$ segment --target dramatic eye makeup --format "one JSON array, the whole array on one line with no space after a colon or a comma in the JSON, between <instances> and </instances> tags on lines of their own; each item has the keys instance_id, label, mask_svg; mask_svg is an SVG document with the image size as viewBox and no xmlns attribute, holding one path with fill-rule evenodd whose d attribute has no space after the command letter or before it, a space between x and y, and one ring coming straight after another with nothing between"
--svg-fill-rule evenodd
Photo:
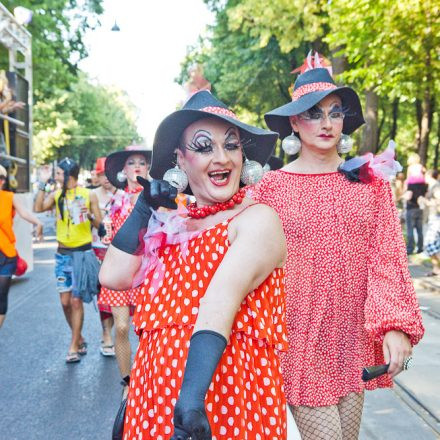
<instances>
[{"instance_id":1,"label":"dramatic eye makeup","mask_svg":"<svg viewBox=\"0 0 440 440\"><path fill-rule=\"evenodd\" d=\"M320 120L324 118L325 113L322 108L316 105L311 108L303 113L299 115L301 119L308 120ZM341 120L345 118L346 110L342 106L338 104L334 104L331 108L328 113L330 119L335 120Z\"/></svg>"},{"instance_id":2,"label":"dramatic eye makeup","mask_svg":"<svg viewBox=\"0 0 440 440\"><path fill-rule=\"evenodd\" d=\"M140 166L147 166L147 162L145 160L141 160L137 161L134 159L130 159L127 161L127 165L132 166L138 164Z\"/></svg>"},{"instance_id":3,"label":"dramatic eye makeup","mask_svg":"<svg viewBox=\"0 0 440 440\"><path fill-rule=\"evenodd\" d=\"M208 154L213 152L214 145L212 139L212 135L209 131L205 130L198 130L193 136L191 140L186 146L187 149L196 152L204 154ZM231 151L241 148L240 140L237 134L237 130L233 127L231 127L225 132L224 149Z\"/></svg>"},{"instance_id":4,"label":"dramatic eye makeup","mask_svg":"<svg viewBox=\"0 0 440 440\"><path fill-rule=\"evenodd\" d=\"M237 131L234 127L230 127L226 132L225 137L225 149L230 150L235 150L240 148L241 147L241 143L239 138L237 135Z\"/></svg>"},{"instance_id":5,"label":"dramatic eye makeup","mask_svg":"<svg viewBox=\"0 0 440 440\"><path fill-rule=\"evenodd\" d=\"M192 140L186 146L187 149L195 152L202 153L208 153L212 152L213 148L212 139L211 140L212 134L205 130L198 130L193 136Z\"/></svg>"}]
</instances>

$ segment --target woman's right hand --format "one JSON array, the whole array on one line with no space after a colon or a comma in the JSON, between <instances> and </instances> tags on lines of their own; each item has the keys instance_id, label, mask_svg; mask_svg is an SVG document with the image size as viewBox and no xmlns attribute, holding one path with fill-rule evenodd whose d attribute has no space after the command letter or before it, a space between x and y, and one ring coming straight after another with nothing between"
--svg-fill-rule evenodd
<instances>
[{"instance_id":1,"label":"woman's right hand","mask_svg":"<svg viewBox=\"0 0 440 440\"><path fill-rule=\"evenodd\" d=\"M37 239L39 242L43 241L43 225L42 223L38 223L36 226L35 234Z\"/></svg>"},{"instance_id":2,"label":"woman's right hand","mask_svg":"<svg viewBox=\"0 0 440 440\"><path fill-rule=\"evenodd\" d=\"M139 176L137 178L138 183L144 188L143 193L142 193L145 200L155 211L160 207L171 209L176 209L177 207L175 200L177 196L177 189L164 180L155 180L150 181Z\"/></svg>"},{"instance_id":3,"label":"woman's right hand","mask_svg":"<svg viewBox=\"0 0 440 440\"><path fill-rule=\"evenodd\" d=\"M176 405L174 413L174 433L171 440L188 440L189 438L192 440L212 440L212 435L209 422L204 408L188 410L183 409Z\"/></svg>"}]
</instances>

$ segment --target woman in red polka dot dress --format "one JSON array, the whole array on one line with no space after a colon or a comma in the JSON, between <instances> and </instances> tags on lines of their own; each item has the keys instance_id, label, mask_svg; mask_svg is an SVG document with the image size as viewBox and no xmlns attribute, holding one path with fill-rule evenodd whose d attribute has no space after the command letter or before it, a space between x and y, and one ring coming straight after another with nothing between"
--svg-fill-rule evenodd
<instances>
[{"instance_id":1,"label":"woman in red polka dot dress","mask_svg":"<svg viewBox=\"0 0 440 440\"><path fill-rule=\"evenodd\" d=\"M195 196L197 203L188 206L187 215L175 213L164 219L163 214L153 213L149 223L141 272L146 277L134 316L134 323L140 342L131 374L124 429L124 440L166 439L221 440L286 439L286 409L278 353L286 349L283 278L285 242L278 216L271 208L248 199L243 189L239 190L240 178L249 185L255 173L262 175L262 166L270 155L277 137L274 133L241 123L229 109L206 90L193 95L183 108L167 117L158 128L153 149L152 176L161 177L168 168L173 170L164 176L185 192ZM145 182L145 188L133 212L114 240L101 270L101 279L107 285L124 286L133 279L141 264L140 257L135 255L139 245L135 231L144 228L152 208L156 209L160 202L152 196L169 192L163 181L153 181L151 185ZM177 156L178 169L172 167L174 152ZM186 175L190 185L184 191ZM244 153L250 161L243 162Z\"/></svg>"},{"instance_id":2,"label":"woman in red polka dot dress","mask_svg":"<svg viewBox=\"0 0 440 440\"><path fill-rule=\"evenodd\" d=\"M421 339L424 331L418 305L408 269L404 243L389 183L383 179L396 165L393 152L388 151L379 158L356 158L345 163L356 168L348 172L340 155L350 150L351 142L347 135L363 124L362 110L356 93L348 87L337 87L326 68L316 67L302 73L295 83L292 102L265 115L268 126L283 138L283 147L289 155L299 153L299 157L280 170L267 173L255 189L254 198L274 208L282 221L288 248L286 267L286 307L289 349L281 358L287 399L303 439L354 439L358 437L363 404L363 390L392 386L391 378L400 372L414 345ZM362 367L385 363L390 363L389 374L366 383L361 380Z\"/></svg>"},{"instance_id":3,"label":"woman in red polka dot dress","mask_svg":"<svg viewBox=\"0 0 440 440\"><path fill-rule=\"evenodd\" d=\"M124 223L131 212L142 188L135 178L139 176L146 178L148 174L149 165L151 158L151 152L136 146L128 146L125 150L113 153L107 157L105 164L105 170L107 178L115 187L124 189L124 193L117 192L112 200L110 213L111 225L111 240ZM140 287L117 291L102 286L98 301L99 310L112 313L115 324L115 352L122 380L124 398L127 394L128 390L128 383L131 366L131 347L129 339L130 313L135 304L136 297L140 292Z\"/></svg>"}]
</instances>

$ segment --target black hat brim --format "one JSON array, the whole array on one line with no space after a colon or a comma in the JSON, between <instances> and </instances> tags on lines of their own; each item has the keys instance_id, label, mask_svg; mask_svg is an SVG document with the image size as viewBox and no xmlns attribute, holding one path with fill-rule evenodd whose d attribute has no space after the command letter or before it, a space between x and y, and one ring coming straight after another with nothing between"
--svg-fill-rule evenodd
<instances>
[{"instance_id":1,"label":"black hat brim","mask_svg":"<svg viewBox=\"0 0 440 440\"><path fill-rule=\"evenodd\" d=\"M105 174L110 183L117 188L122 189L126 187L126 182L120 182L117 178L117 174L125 167L125 163L129 156L137 154L143 155L149 163L151 163L152 151L148 150L141 150L125 150L119 151L112 153L106 158L105 165Z\"/></svg>"},{"instance_id":2,"label":"black hat brim","mask_svg":"<svg viewBox=\"0 0 440 440\"><path fill-rule=\"evenodd\" d=\"M267 125L270 129L279 133L281 140L292 133L292 128L288 117L297 115L308 110L318 103L327 96L334 93L341 97L343 108L348 108L347 114L345 115L342 132L348 135L352 133L358 128L365 123L362 112L362 107L357 93L352 89L348 87L339 87L335 89L317 92L308 93L296 101L293 101L266 113L264 117Z\"/></svg>"},{"instance_id":3,"label":"black hat brim","mask_svg":"<svg viewBox=\"0 0 440 440\"><path fill-rule=\"evenodd\" d=\"M231 124L239 129L244 140L244 148L246 156L249 160L254 160L258 162L263 166L267 161L272 153L279 135L274 132L249 125L227 116L214 114L203 111L187 109L182 109L171 114L163 120L157 129L153 147L153 151L152 164L150 174L154 179L161 179L166 171L175 166L175 151L179 146L179 141L185 129L193 123L201 119L208 118L214 118L222 120ZM192 194L191 189L188 187L184 192L187 194Z\"/></svg>"}]
</instances>

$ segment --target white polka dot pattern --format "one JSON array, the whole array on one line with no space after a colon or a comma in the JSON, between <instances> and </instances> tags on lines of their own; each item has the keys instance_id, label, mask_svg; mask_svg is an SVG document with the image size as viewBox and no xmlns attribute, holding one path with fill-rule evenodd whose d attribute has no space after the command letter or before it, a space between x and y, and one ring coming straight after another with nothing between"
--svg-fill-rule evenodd
<instances>
[{"instance_id":1,"label":"white polka dot pattern","mask_svg":"<svg viewBox=\"0 0 440 440\"><path fill-rule=\"evenodd\" d=\"M169 439L173 429L172 420L174 407L182 381L190 339L197 316L199 303L228 248L227 221L203 232L189 242L184 261L179 245L167 246L161 249L159 255L165 265L165 277L152 298L150 282L154 274L148 275L136 308L134 319L135 330L140 336L140 343L132 370L129 397L125 423L124 439ZM283 270L277 269L254 291L249 294L243 302L237 315L228 344L215 373L206 398L206 407L213 434L213 439L221 440L234 439L286 439L286 408L279 362L278 351L287 349L284 309L284 293Z\"/></svg>"},{"instance_id":2,"label":"white polka dot pattern","mask_svg":"<svg viewBox=\"0 0 440 440\"><path fill-rule=\"evenodd\" d=\"M289 349L282 357L282 366L288 403L295 405L320 406L336 404L341 396L360 391L365 387L371 389L390 386L392 382L387 375L364 384L361 380L361 370L365 366L383 363L382 339L385 332L392 329L402 330L408 334L413 344L417 343L424 333L421 317L408 269L404 243L389 184L378 179L369 184L349 182L341 173L314 174L295 174L279 170L268 173L253 191L254 198L273 207L281 217L288 244L288 257L286 265L286 309Z\"/></svg>"},{"instance_id":3,"label":"white polka dot pattern","mask_svg":"<svg viewBox=\"0 0 440 440\"><path fill-rule=\"evenodd\" d=\"M117 291L109 289L105 287L101 287L100 293L98 299L98 305L102 310L105 307L131 306L135 304L137 296L141 293L141 287L138 287L122 291ZM125 209L123 214L121 210L116 211L111 217L112 223L113 239L116 234L130 214L134 205L132 205Z\"/></svg>"}]
</instances>

